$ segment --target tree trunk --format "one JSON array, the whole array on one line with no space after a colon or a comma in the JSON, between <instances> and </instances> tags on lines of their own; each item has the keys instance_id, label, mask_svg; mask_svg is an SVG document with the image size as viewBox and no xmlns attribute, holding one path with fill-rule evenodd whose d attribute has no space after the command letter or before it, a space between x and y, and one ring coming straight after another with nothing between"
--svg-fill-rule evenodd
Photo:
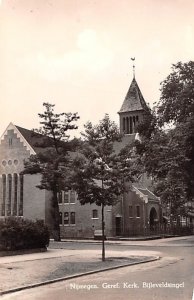
<instances>
[{"instance_id":1,"label":"tree trunk","mask_svg":"<svg viewBox=\"0 0 194 300\"><path fill-rule=\"evenodd\" d=\"M104 214L104 205L102 202L102 261L105 261L105 229Z\"/></svg>"},{"instance_id":2,"label":"tree trunk","mask_svg":"<svg viewBox=\"0 0 194 300\"><path fill-rule=\"evenodd\" d=\"M61 239L60 234L60 230L59 219L60 221L59 209L57 193L56 191L53 191L52 204L52 208L53 210L51 216L52 214L52 220L53 218L52 223L53 223L52 230L52 234L55 241L60 241Z\"/></svg>"}]
</instances>

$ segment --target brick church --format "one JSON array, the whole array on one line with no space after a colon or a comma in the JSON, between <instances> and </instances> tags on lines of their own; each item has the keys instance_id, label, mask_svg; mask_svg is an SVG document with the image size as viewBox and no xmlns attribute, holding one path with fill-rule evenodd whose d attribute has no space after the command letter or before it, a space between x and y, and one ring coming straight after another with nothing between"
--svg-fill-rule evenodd
<instances>
[{"instance_id":1,"label":"brick church","mask_svg":"<svg viewBox=\"0 0 194 300\"><path fill-rule=\"evenodd\" d=\"M37 219L43 219L49 225L50 192L45 190L41 190L36 187L40 181L40 175L22 175L20 174L24 167L24 161L31 155L38 153L37 141L32 131L20 127L10 123L1 137L0 146L0 218L12 216L16 216L34 220ZM116 206L112 207L105 207L105 225L107 237L123 236L140 235L160 222L161 218L161 209L160 200L151 191L152 189L151 182L144 174L138 182L128 192L121 196ZM95 231L101 229L101 208L93 204L80 205L74 190L60 193L59 202L61 237L82 238L90 238L94 236ZM120 130L123 135L122 142L114 144L117 152L128 144L134 141L138 136L136 130L137 124L143 119L148 108L134 76L126 96L119 112L120 124Z\"/></svg>"}]
</instances>

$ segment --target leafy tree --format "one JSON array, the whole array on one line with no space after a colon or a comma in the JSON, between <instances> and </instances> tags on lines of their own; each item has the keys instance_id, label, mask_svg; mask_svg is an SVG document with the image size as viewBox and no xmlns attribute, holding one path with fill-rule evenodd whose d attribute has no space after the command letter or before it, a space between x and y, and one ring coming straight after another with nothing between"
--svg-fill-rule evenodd
<instances>
[{"instance_id":1,"label":"leafy tree","mask_svg":"<svg viewBox=\"0 0 194 300\"><path fill-rule=\"evenodd\" d=\"M75 142L69 141L69 135L67 134L70 130L77 129L75 123L79 118L77 113L55 113L54 110L55 104L43 103L45 109L44 113L38 114L41 120L40 123L43 126L33 132L37 140L37 146L40 150L36 155L32 155L25 163L25 168L24 173L33 174L40 173L42 177L40 184L37 188L48 190L52 192L51 207L52 224L51 225L53 236L55 240L60 240L59 212L58 199L58 193L68 185L68 179L67 175L70 168L71 159L68 152L75 148Z\"/></svg>"},{"instance_id":2,"label":"leafy tree","mask_svg":"<svg viewBox=\"0 0 194 300\"><path fill-rule=\"evenodd\" d=\"M145 119L139 128L141 136L141 143L137 143L137 151L141 159L142 169L152 176L155 180L156 186L155 190L161 198L164 204L170 203L171 211L175 217L180 212L180 208L184 206L184 203L194 198L194 62L191 61L184 64L180 62L174 65L172 72L161 84L161 95L160 100L151 117ZM167 130L162 125L170 125Z\"/></svg>"},{"instance_id":3,"label":"leafy tree","mask_svg":"<svg viewBox=\"0 0 194 300\"><path fill-rule=\"evenodd\" d=\"M162 202L165 206L169 205L171 209L171 213L176 216L178 215L179 207L182 206L186 196L186 182L188 178L188 175L186 171L186 166L187 162L185 159L185 151L184 146L182 143L180 132L174 129L167 132L158 129L154 133L150 139L143 137L141 142L136 142L137 149L140 159L142 166L142 170L152 177L154 184L154 192L160 197Z\"/></svg>"},{"instance_id":4,"label":"leafy tree","mask_svg":"<svg viewBox=\"0 0 194 300\"><path fill-rule=\"evenodd\" d=\"M185 161L184 167L182 166L182 171L185 176L183 182L186 183L186 196L187 200L194 200L194 61L190 61L186 63L179 62L173 65L172 69L172 73L163 81L161 91L161 97L158 106L158 116L160 125L172 123L174 126L174 147L176 147L178 151L184 155Z\"/></svg>"},{"instance_id":5,"label":"leafy tree","mask_svg":"<svg viewBox=\"0 0 194 300\"><path fill-rule=\"evenodd\" d=\"M126 190L125 179L133 181L137 173L137 172L132 162L133 152L125 149L118 153L115 150L115 143L121 141L121 136L115 123L110 120L108 115L104 115L106 116L100 121L98 125L94 125L89 121L85 126L85 133L83 133L84 141L83 147L80 156L75 159L74 164L74 172L72 180L74 189L77 191L79 201L83 205L89 203L94 203L99 206L101 206L102 224L102 261L105 261L105 233L104 210L105 206L110 205L115 205L118 200L118 197Z\"/></svg>"},{"instance_id":6,"label":"leafy tree","mask_svg":"<svg viewBox=\"0 0 194 300\"><path fill-rule=\"evenodd\" d=\"M157 111L159 119L162 125L165 123L183 123L187 121L188 117L194 116L194 61L191 61L187 63L178 62L177 64L173 64L172 71L168 77L161 83L161 95L160 100L157 106L158 107Z\"/></svg>"}]
</instances>

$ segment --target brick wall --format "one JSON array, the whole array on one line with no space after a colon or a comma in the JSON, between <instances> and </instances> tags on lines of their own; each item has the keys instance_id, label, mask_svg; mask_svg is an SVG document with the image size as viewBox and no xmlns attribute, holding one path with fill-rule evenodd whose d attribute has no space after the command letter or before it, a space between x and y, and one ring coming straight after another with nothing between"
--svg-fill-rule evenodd
<instances>
[{"instance_id":1,"label":"brick wall","mask_svg":"<svg viewBox=\"0 0 194 300\"><path fill-rule=\"evenodd\" d=\"M45 220L45 190L41 190L36 187L40 182L41 176L42 175L37 174L35 175L25 175L24 178L24 199L23 210L23 214L25 218L34 220L38 219L42 219Z\"/></svg>"},{"instance_id":2,"label":"brick wall","mask_svg":"<svg viewBox=\"0 0 194 300\"><path fill-rule=\"evenodd\" d=\"M70 218L70 214L71 212L75 212L75 224L71 224L70 220L68 224L64 224L64 218L63 219L63 223L61 226L61 236L64 237L74 237L86 238L93 237L94 235L94 231L100 229L101 229L101 207L97 206L94 204L89 204L81 205L78 200L77 198L74 204L69 203L69 204L59 204L60 210L64 217L64 212L65 213L69 213L69 218ZM105 227L106 235L108 236L112 236L112 212L111 207L105 207ZM97 218L93 218L93 214L92 213L94 209L98 211L98 216Z\"/></svg>"}]
</instances>

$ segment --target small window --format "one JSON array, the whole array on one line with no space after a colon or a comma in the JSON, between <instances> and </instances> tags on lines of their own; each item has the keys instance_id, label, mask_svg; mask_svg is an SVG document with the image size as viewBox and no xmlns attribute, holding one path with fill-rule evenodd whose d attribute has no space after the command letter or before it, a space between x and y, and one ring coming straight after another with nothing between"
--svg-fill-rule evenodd
<instances>
[{"instance_id":1,"label":"small window","mask_svg":"<svg viewBox=\"0 0 194 300\"><path fill-rule=\"evenodd\" d=\"M12 138L9 138L9 147L13 146L12 145Z\"/></svg>"},{"instance_id":2,"label":"small window","mask_svg":"<svg viewBox=\"0 0 194 300\"><path fill-rule=\"evenodd\" d=\"M68 212L64 212L64 225L69 225L69 213Z\"/></svg>"},{"instance_id":3,"label":"small window","mask_svg":"<svg viewBox=\"0 0 194 300\"><path fill-rule=\"evenodd\" d=\"M75 191L71 190L70 193L70 203L75 203Z\"/></svg>"},{"instance_id":4,"label":"small window","mask_svg":"<svg viewBox=\"0 0 194 300\"><path fill-rule=\"evenodd\" d=\"M69 203L69 193L68 192L64 192L64 203Z\"/></svg>"},{"instance_id":5,"label":"small window","mask_svg":"<svg viewBox=\"0 0 194 300\"><path fill-rule=\"evenodd\" d=\"M58 194L58 203L61 204L62 202L62 192L61 190Z\"/></svg>"},{"instance_id":6,"label":"small window","mask_svg":"<svg viewBox=\"0 0 194 300\"><path fill-rule=\"evenodd\" d=\"M59 224L62 225L62 212L59 212Z\"/></svg>"},{"instance_id":7,"label":"small window","mask_svg":"<svg viewBox=\"0 0 194 300\"><path fill-rule=\"evenodd\" d=\"M140 206L136 206L136 217L138 217L139 219L140 215Z\"/></svg>"},{"instance_id":8,"label":"small window","mask_svg":"<svg viewBox=\"0 0 194 300\"><path fill-rule=\"evenodd\" d=\"M70 215L70 224L73 225L75 224L75 212L71 212Z\"/></svg>"},{"instance_id":9,"label":"small window","mask_svg":"<svg viewBox=\"0 0 194 300\"><path fill-rule=\"evenodd\" d=\"M132 218L133 218L133 206L131 204L129 207L129 217Z\"/></svg>"},{"instance_id":10,"label":"small window","mask_svg":"<svg viewBox=\"0 0 194 300\"><path fill-rule=\"evenodd\" d=\"M96 209L92 210L92 218L94 218L94 219L98 218L98 211L99 210Z\"/></svg>"}]
</instances>

